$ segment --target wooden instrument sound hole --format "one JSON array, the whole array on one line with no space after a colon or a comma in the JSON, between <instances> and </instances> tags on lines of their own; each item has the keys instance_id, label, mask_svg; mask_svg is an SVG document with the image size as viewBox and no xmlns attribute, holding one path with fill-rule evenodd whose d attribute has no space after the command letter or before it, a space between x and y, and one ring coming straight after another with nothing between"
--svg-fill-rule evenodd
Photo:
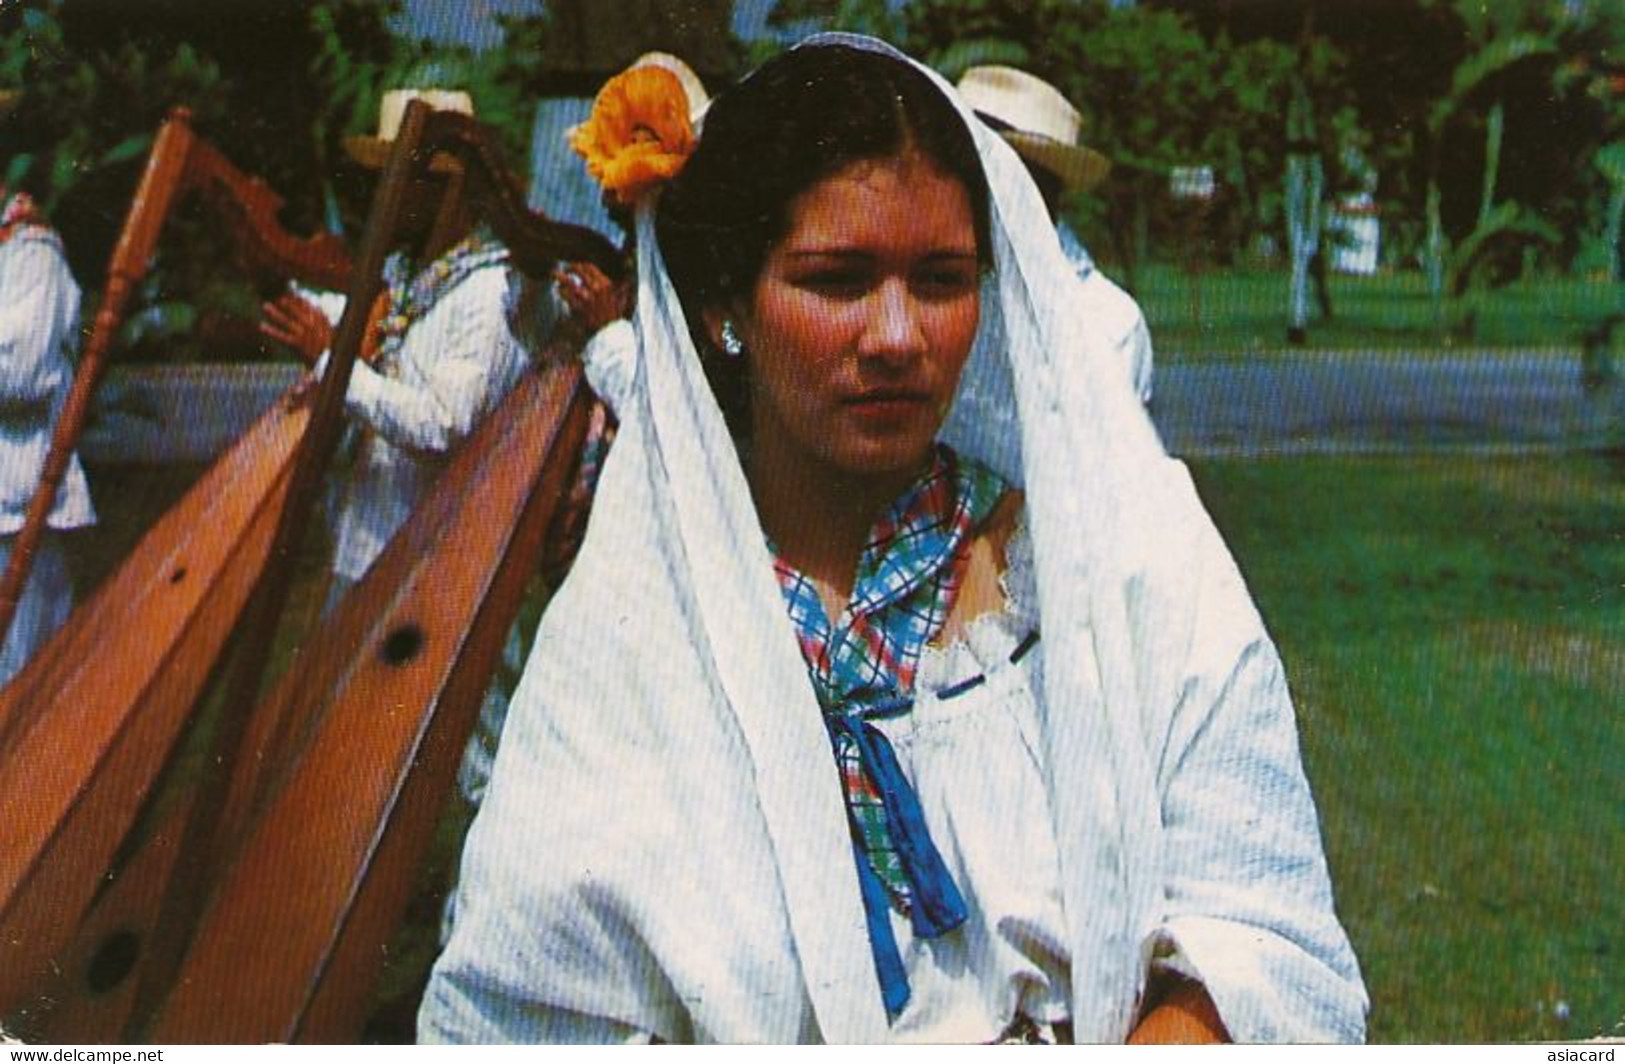
<instances>
[{"instance_id":1,"label":"wooden instrument sound hole","mask_svg":"<svg viewBox=\"0 0 1625 1064\"><path fill-rule=\"evenodd\" d=\"M140 939L133 931L123 930L114 933L102 941L91 960L87 972L87 983L92 991L99 994L109 992L118 986L132 971L140 953Z\"/></svg>"},{"instance_id":2,"label":"wooden instrument sound hole","mask_svg":"<svg viewBox=\"0 0 1625 1064\"><path fill-rule=\"evenodd\" d=\"M423 646L424 636L421 628L414 624L408 624L395 629L385 638L381 653L384 661L388 664L395 666L405 665L418 655Z\"/></svg>"}]
</instances>

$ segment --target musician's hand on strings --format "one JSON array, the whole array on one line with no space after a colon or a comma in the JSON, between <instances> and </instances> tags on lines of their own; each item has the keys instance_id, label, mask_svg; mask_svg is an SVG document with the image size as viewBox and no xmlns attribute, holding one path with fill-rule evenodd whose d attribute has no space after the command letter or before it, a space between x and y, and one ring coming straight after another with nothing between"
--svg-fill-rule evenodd
<instances>
[{"instance_id":1,"label":"musician's hand on strings","mask_svg":"<svg viewBox=\"0 0 1625 1064\"><path fill-rule=\"evenodd\" d=\"M262 304L262 315L258 328L261 335L292 350L308 365L314 366L320 355L331 347L333 327L317 307L302 297L290 291Z\"/></svg>"},{"instance_id":2,"label":"musician's hand on strings","mask_svg":"<svg viewBox=\"0 0 1625 1064\"><path fill-rule=\"evenodd\" d=\"M627 316L631 309L631 291L628 285L612 281L596 266L586 261L560 267L555 273L558 290L583 334L589 336L610 322Z\"/></svg>"}]
</instances>

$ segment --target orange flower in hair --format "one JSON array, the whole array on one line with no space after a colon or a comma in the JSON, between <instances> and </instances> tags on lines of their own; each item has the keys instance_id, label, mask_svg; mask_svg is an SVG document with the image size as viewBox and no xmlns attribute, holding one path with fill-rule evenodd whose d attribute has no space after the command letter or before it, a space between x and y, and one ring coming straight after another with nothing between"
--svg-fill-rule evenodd
<instances>
[{"instance_id":1,"label":"orange flower in hair","mask_svg":"<svg viewBox=\"0 0 1625 1064\"><path fill-rule=\"evenodd\" d=\"M589 120L570 132L569 146L585 159L590 174L617 202L629 206L649 190L677 175L696 145L689 113L689 100L681 82L671 71L655 66L640 66L625 71L610 79L597 94Z\"/></svg>"}]
</instances>

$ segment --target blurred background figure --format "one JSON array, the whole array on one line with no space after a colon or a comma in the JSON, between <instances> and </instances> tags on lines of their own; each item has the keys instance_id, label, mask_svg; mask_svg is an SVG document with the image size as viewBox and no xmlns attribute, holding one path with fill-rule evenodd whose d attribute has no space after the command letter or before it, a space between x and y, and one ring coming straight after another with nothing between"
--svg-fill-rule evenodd
<instances>
[{"instance_id":1,"label":"blurred background figure","mask_svg":"<svg viewBox=\"0 0 1625 1064\"><path fill-rule=\"evenodd\" d=\"M1291 268L1290 306L1287 336L1289 343L1300 345L1306 343L1309 318L1309 290L1312 285L1322 320L1330 321L1334 315L1326 274L1326 257L1322 242L1322 203L1325 193L1325 174L1316 131L1313 105L1302 77L1293 77L1287 115L1287 165L1284 212L1286 219Z\"/></svg>"},{"instance_id":2,"label":"blurred background figure","mask_svg":"<svg viewBox=\"0 0 1625 1064\"><path fill-rule=\"evenodd\" d=\"M1132 297L1100 271L1080 239L1059 212L1063 196L1086 192L1104 180L1112 165L1106 157L1081 143L1082 115L1053 85L1029 73L1011 67L990 65L968 68L958 83L958 91L985 123L999 132L1024 160L1054 221L1062 247L1077 274L1085 319L1129 370L1134 388L1143 404L1152 399L1153 350L1144 315Z\"/></svg>"},{"instance_id":3,"label":"blurred background figure","mask_svg":"<svg viewBox=\"0 0 1625 1064\"><path fill-rule=\"evenodd\" d=\"M551 306L537 307L521 274L510 266L508 249L474 221L464 195L461 165L448 156L438 156L409 190L396 235L398 244L384 264L384 290L371 311L362 350L347 389L346 409L355 427L351 462L339 474L329 609L363 576L435 480L446 459L512 387L529 359L522 335L550 333L556 317ZM343 295L288 292L263 307L262 334L294 350L320 374L344 303ZM384 93L377 135L346 137L344 150L363 168L381 170L408 102L422 98L438 109L473 114L472 99L464 92L415 88Z\"/></svg>"},{"instance_id":4,"label":"blurred background figure","mask_svg":"<svg viewBox=\"0 0 1625 1064\"><path fill-rule=\"evenodd\" d=\"M16 535L22 529L74 371L70 357L77 345L81 292L67 264L61 239L48 224L27 191L10 189L0 180L0 571L9 563ZM0 651L0 685L9 681L69 615L73 602L72 579L60 532L94 524L95 516L87 480L78 456L73 455L59 490L9 632ZM0 122L6 121L21 93L0 91Z\"/></svg>"}]
</instances>

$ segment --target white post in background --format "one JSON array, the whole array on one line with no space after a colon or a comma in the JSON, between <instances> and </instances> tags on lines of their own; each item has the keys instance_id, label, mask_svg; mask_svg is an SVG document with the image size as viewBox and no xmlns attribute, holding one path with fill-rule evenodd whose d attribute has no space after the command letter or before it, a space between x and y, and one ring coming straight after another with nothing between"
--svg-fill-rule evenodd
<instances>
[{"instance_id":1,"label":"white post in background","mask_svg":"<svg viewBox=\"0 0 1625 1064\"><path fill-rule=\"evenodd\" d=\"M1207 211L1216 194L1216 179L1211 165L1171 167L1169 179L1170 194L1179 208L1184 224L1184 250L1186 272L1190 279L1193 326L1198 330L1202 329L1200 274L1205 262L1206 241L1205 222Z\"/></svg>"},{"instance_id":2,"label":"white post in background","mask_svg":"<svg viewBox=\"0 0 1625 1064\"><path fill-rule=\"evenodd\" d=\"M1306 338L1309 308L1310 263L1318 250L1321 224L1320 203L1323 194L1324 174L1316 140L1312 105L1301 81L1295 79L1287 116L1287 155L1284 205L1287 227L1291 270L1288 339L1291 343L1303 343Z\"/></svg>"}]
</instances>

